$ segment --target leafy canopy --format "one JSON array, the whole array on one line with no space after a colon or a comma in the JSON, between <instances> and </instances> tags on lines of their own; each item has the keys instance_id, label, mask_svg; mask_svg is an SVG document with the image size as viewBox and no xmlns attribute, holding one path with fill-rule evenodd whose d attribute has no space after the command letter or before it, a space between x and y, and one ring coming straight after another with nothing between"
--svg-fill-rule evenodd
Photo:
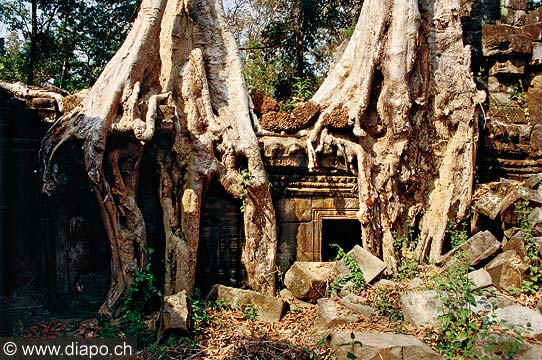
<instances>
[{"instance_id":1,"label":"leafy canopy","mask_svg":"<svg viewBox=\"0 0 542 360\"><path fill-rule=\"evenodd\" d=\"M234 5L228 9L228 17L243 52L245 63L245 75L248 87L253 91L261 91L272 95L281 100L289 98L300 86L310 82L314 90L327 72L333 53L340 44L351 35L362 4L361 0L236 0Z\"/></svg>"},{"instance_id":2,"label":"leafy canopy","mask_svg":"<svg viewBox=\"0 0 542 360\"><path fill-rule=\"evenodd\" d=\"M20 81L35 85L44 86L53 85L72 92L92 85L107 62L122 43L137 12L139 0L112 1L108 0L33 0L29 1L13 0L0 0L0 21L5 24L11 33L0 42L0 79L7 81Z\"/></svg>"}]
</instances>

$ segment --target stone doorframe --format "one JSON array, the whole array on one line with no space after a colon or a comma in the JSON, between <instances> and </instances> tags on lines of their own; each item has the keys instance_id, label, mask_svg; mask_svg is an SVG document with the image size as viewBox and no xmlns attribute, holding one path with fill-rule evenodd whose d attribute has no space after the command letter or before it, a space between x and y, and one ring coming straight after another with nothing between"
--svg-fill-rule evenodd
<instances>
[{"instance_id":1,"label":"stone doorframe","mask_svg":"<svg viewBox=\"0 0 542 360\"><path fill-rule=\"evenodd\" d=\"M324 220L357 220L356 215L358 209L313 209L312 212L313 234L313 261L322 261L322 228ZM361 237L359 246L361 246Z\"/></svg>"}]
</instances>

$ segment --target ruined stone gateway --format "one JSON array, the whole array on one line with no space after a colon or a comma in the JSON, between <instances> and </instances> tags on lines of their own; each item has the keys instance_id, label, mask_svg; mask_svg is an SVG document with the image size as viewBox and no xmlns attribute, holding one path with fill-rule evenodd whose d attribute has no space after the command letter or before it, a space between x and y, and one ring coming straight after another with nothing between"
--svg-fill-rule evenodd
<instances>
[{"instance_id":1,"label":"ruined stone gateway","mask_svg":"<svg viewBox=\"0 0 542 360\"><path fill-rule=\"evenodd\" d=\"M90 92L83 95L30 95L6 86L0 87L2 99L1 124L9 130L2 134L2 158L10 160L7 170L14 193L2 199L0 210L9 216L8 243L0 261L6 273L17 273L16 281L2 284L2 295L24 293L35 300L36 313L47 312L45 304L61 306L83 300L102 305L102 313L114 316L130 284L132 272L146 265L146 248L153 248L152 264L167 295L197 287L205 291L217 283L274 294L276 274L285 272L295 261L327 261L335 256L329 245L335 243L347 250L359 244L386 262L389 272L394 270L393 238L414 226L421 239L417 251L419 258L439 258L450 246L445 242L447 223L471 219L471 196L480 185L503 177L521 179L542 171L542 9L527 14L526 1L510 2L519 8L496 6L500 1L398 1L366 0L355 33L312 101L287 114L278 112L271 99L250 98L242 80L240 59L233 38L226 28L219 1L146 1L130 36ZM45 188L52 196L46 199L39 194L43 182L37 177L39 142L43 138L41 157ZM9 314L20 300L9 300L0 310ZM18 203L12 196L29 196ZM25 285L48 283L48 288ZM490 223L475 222L480 229Z\"/></svg>"}]
</instances>

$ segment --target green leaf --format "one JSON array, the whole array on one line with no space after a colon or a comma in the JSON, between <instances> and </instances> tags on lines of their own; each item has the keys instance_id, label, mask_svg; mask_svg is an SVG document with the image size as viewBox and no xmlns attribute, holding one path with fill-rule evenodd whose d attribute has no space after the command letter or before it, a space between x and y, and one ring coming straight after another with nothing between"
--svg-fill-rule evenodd
<instances>
[{"instance_id":1,"label":"green leaf","mask_svg":"<svg viewBox=\"0 0 542 360\"><path fill-rule=\"evenodd\" d=\"M461 342L467 339L468 335L466 332L460 332L457 336L456 340L460 342Z\"/></svg>"}]
</instances>

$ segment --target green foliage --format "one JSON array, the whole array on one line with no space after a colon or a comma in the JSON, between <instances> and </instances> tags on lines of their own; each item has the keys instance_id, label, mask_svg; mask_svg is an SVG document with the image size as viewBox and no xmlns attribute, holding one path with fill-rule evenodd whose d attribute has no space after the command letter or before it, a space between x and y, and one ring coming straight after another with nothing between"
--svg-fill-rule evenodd
<instances>
[{"instance_id":1,"label":"green foliage","mask_svg":"<svg viewBox=\"0 0 542 360\"><path fill-rule=\"evenodd\" d=\"M490 341L490 343L484 347L484 350L491 352L495 352L504 355L504 359L514 359L514 355L518 354L522 347L524 342L520 335L516 333L512 335L509 339L498 339L492 334L484 334ZM482 360L489 360L487 356L482 358ZM501 331L502 335L506 333L506 331Z\"/></svg>"},{"instance_id":2,"label":"green foliage","mask_svg":"<svg viewBox=\"0 0 542 360\"><path fill-rule=\"evenodd\" d=\"M139 345L145 346L153 342L155 335L153 331L147 326L145 320L147 320L145 315L139 312L135 311L128 310L124 314L119 321L119 328L125 337L128 338L137 339Z\"/></svg>"},{"instance_id":3,"label":"green foliage","mask_svg":"<svg viewBox=\"0 0 542 360\"><path fill-rule=\"evenodd\" d=\"M119 321L119 330L128 338L137 338L139 344L144 345L151 343L154 339L154 335L145 322L161 305L162 293L156 286L156 280L151 270L151 257L154 249L148 248L148 261L141 272L137 268L134 272L134 278L130 287L130 290L124 301L124 312Z\"/></svg>"},{"instance_id":4,"label":"green foliage","mask_svg":"<svg viewBox=\"0 0 542 360\"><path fill-rule=\"evenodd\" d=\"M498 346L510 359L521 348L523 340L517 331L507 326L506 322L497 323L495 319L496 315L476 314L472 307L476 305L474 285L468 277L468 273L471 269L465 253L458 252L447 269L435 278L434 289L438 292L443 305L441 310L444 314L438 317L439 327L432 333L427 334L436 340L438 350L449 359L480 359L480 352L474 349L474 341L478 335L489 340L488 348ZM500 333L511 335L511 340L497 342L487 331L490 327L496 325L500 326Z\"/></svg>"},{"instance_id":5,"label":"green foliage","mask_svg":"<svg viewBox=\"0 0 542 360\"><path fill-rule=\"evenodd\" d=\"M313 95L317 89L317 84L314 78L310 77L301 78L299 77L294 77L293 89L293 93L294 99L298 99L302 102L309 100Z\"/></svg>"},{"instance_id":6,"label":"green foliage","mask_svg":"<svg viewBox=\"0 0 542 360\"><path fill-rule=\"evenodd\" d=\"M527 101L525 89L523 85L523 82L520 78L517 88L509 95L509 99L512 101L516 102L516 104L520 107L524 114L525 118L526 121L530 121L530 116L529 109Z\"/></svg>"},{"instance_id":7,"label":"green foliage","mask_svg":"<svg viewBox=\"0 0 542 360\"><path fill-rule=\"evenodd\" d=\"M395 256L397 264L397 273L395 274L398 279L411 279L416 275L418 268L418 262L415 249L419 239L415 235L413 228L409 222L407 229L407 235L399 236L395 231L393 232L394 244L393 243Z\"/></svg>"},{"instance_id":8,"label":"green foliage","mask_svg":"<svg viewBox=\"0 0 542 360\"><path fill-rule=\"evenodd\" d=\"M322 353L319 349L323 349L327 347L327 342L330 336L330 334L328 333L324 333L320 338L317 343L316 345L316 349L310 349L306 347L303 348L303 352L307 355L308 355L309 359L316 359L320 358Z\"/></svg>"},{"instance_id":9,"label":"green foliage","mask_svg":"<svg viewBox=\"0 0 542 360\"><path fill-rule=\"evenodd\" d=\"M146 350L150 356L143 358L158 359L188 359L198 354L201 350L199 340L193 337L182 337L175 334L171 334L159 344L152 344Z\"/></svg>"},{"instance_id":10,"label":"green foliage","mask_svg":"<svg viewBox=\"0 0 542 360\"><path fill-rule=\"evenodd\" d=\"M362 0L309 0L298 1L288 0L251 0L238 3L236 7L230 10L228 16L240 43L245 62L244 72L249 89L267 93L282 101L296 95L296 83L307 78L318 80L326 74L334 51L342 41L350 36L362 4Z\"/></svg>"},{"instance_id":11,"label":"green foliage","mask_svg":"<svg viewBox=\"0 0 542 360\"><path fill-rule=\"evenodd\" d=\"M363 345L359 340L355 340L355 334L352 332L350 335L351 341L347 343L343 344L340 344L340 346L346 346L350 347L349 352L348 350L346 358L350 360L354 360L358 359L356 355L355 354L355 347L358 346L362 347Z\"/></svg>"},{"instance_id":12,"label":"green foliage","mask_svg":"<svg viewBox=\"0 0 542 360\"><path fill-rule=\"evenodd\" d=\"M515 210L520 228L521 234L525 245L526 255L524 259L526 266L526 277L522 282L522 288L524 293L528 295L534 294L542 288L542 267L539 249L537 244L534 239L532 222L530 218L532 211L527 200L517 203Z\"/></svg>"},{"instance_id":13,"label":"green foliage","mask_svg":"<svg viewBox=\"0 0 542 360\"><path fill-rule=\"evenodd\" d=\"M214 309L229 308L229 304L227 301L221 300L216 300L206 304L210 307Z\"/></svg>"},{"instance_id":14,"label":"green foliage","mask_svg":"<svg viewBox=\"0 0 542 360\"><path fill-rule=\"evenodd\" d=\"M118 322L114 323L104 318L99 318L100 327L97 336L107 338L117 338L121 335L130 338L135 338L138 342L138 346L143 347L153 342L155 338L155 334L147 325L161 304L162 294L160 290L156 287L156 281L150 267L150 259L154 250L148 248L148 262L144 267L142 271L136 270L134 273L134 278L129 292L124 301L123 313Z\"/></svg>"},{"instance_id":15,"label":"green foliage","mask_svg":"<svg viewBox=\"0 0 542 360\"><path fill-rule=\"evenodd\" d=\"M131 285L130 290L124 301L124 308L131 311L138 312L143 314L148 312L151 309L155 309L159 307L161 303L162 295L161 291L156 286L156 280L151 270L151 257L154 252L152 248L147 249L148 256L148 260L142 271L136 269L134 272L134 278Z\"/></svg>"},{"instance_id":16,"label":"green foliage","mask_svg":"<svg viewBox=\"0 0 542 360\"><path fill-rule=\"evenodd\" d=\"M247 44L247 51L245 59L245 64L243 71L246 84L248 88L251 92L263 92L274 96L280 86L280 79L278 74L288 74L288 69L282 61L282 59L276 57L266 58L262 49L262 44L256 41Z\"/></svg>"},{"instance_id":17,"label":"green foliage","mask_svg":"<svg viewBox=\"0 0 542 360\"><path fill-rule=\"evenodd\" d=\"M97 336L103 338L118 338L119 334L118 336L119 331L118 327L113 324L112 324L110 320L99 316L98 320L100 327L97 333Z\"/></svg>"},{"instance_id":18,"label":"green foliage","mask_svg":"<svg viewBox=\"0 0 542 360\"><path fill-rule=\"evenodd\" d=\"M13 32L6 37L1 39L0 48L0 79L9 82L24 81L25 64L24 51L25 53L24 45L18 38L16 33Z\"/></svg>"},{"instance_id":19,"label":"green foliage","mask_svg":"<svg viewBox=\"0 0 542 360\"><path fill-rule=\"evenodd\" d=\"M191 324L193 332L197 334L210 324L211 317L206 310L206 304L202 297L201 292L198 288L195 288L191 296L187 299L190 304L192 312L191 319Z\"/></svg>"},{"instance_id":20,"label":"green foliage","mask_svg":"<svg viewBox=\"0 0 542 360\"><path fill-rule=\"evenodd\" d=\"M507 293L513 296L519 296L521 293L521 289L520 289L516 287L511 287L506 289L505 289Z\"/></svg>"},{"instance_id":21,"label":"green foliage","mask_svg":"<svg viewBox=\"0 0 542 360\"><path fill-rule=\"evenodd\" d=\"M328 288L326 292L326 295L330 295L334 293L338 293L345 285L348 281L345 276L340 275L333 279Z\"/></svg>"},{"instance_id":22,"label":"green foliage","mask_svg":"<svg viewBox=\"0 0 542 360\"><path fill-rule=\"evenodd\" d=\"M378 315L389 319L394 322L398 323L402 323L404 320L404 316L401 310L401 306L399 302L400 295L396 289L389 289L386 287L379 287L376 291L375 298L373 302L373 305Z\"/></svg>"},{"instance_id":23,"label":"green foliage","mask_svg":"<svg viewBox=\"0 0 542 360\"><path fill-rule=\"evenodd\" d=\"M256 321L258 317L257 310L254 305L250 304L245 304L240 307L242 311L243 315L247 320Z\"/></svg>"},{"instance_id":24,"label":"green foliage","mask_svg":"<svg viewBox=\"0 0 542 360\"><path fill-rule=\"evenodd\" d=\"M319 84L315 77L306 77L302 78L298 77L293 77L293 81L292 86L293 89L292 94L292 98L287 101L282 101L280 104L280 110L284 112L289 112L293 111L296 107L305 102L309 100L313 95L317 89Z\"/></svg>"},{"instance_id":25,"label":"green foliage","mask_svg":"<svg viewBox=\"0 0 542 360\"><path fill-rule=\"evenodd\" d=\"M309 359L316 359L320 357L320 355L317 351L310 349L306 347L303 348L303 353L306 354Z\"/></svg>"},{"instance_id":26,"label":"green foliage","mask_svg":"<svg viewBox=\"0 0 542 360\"><path fill-rule=\"evenodd\" d=\"M474 285L468 277L468 273L470 265L464 253L458 252L448 269L435 278L434 288L438 292L443 305L441 310L444 314L438 317L439 326L435 333L437 338L437 349L449 359L472 358L476 355L473 351L474 339L476 334L478 334L482 328L481 322L479 316L473 312L471 306L476 305L476 300L474 296Z\"/></svg>"},{"instance_id":27,"label":"green foliage","mask_svg":"<svg viewBox=\"0 0 542 360\"><path fill-rule=\"evenodd\" d=\"M120 46L129 29L138 8L139 0L115 1L98 0L94 1L86 0L81 1L69 0L35 0L31 1L3 0L0 4L0 19L12 33L8 38L0 55L0 78L7 81L31 81L33 85L46 86L53 85L69 91L74 91L92 85L108 60ZM36 11L32 11L31 2L36 3Z\"/></svg>"},{"instance_id":28,"label":"green foliage","mask_svg":"<svg viewBox=\"0 0 542 360\"><path fill-rule=\"evenodd\" d=\"M350 274L339 276L334 280L330 286L330 290L327 290L332 292L340 290L346 283L351 282L352 286L352 290L356 291L360 291L366 288L367 285L365 281L363 273L357 262L349 255L337 244L330 244L331 247L337 250L337 255L335 259L337 261L343 261L350 271Z\"/></svg>"},{"instance_id":29,"label":"green foliage","mask_svg":"<svg viewBox=\"0 0 542 360\"><path fill-rule=\"evenodd\" d=\"M282 102L280 104L280 111L285 112L289 112L293 111L296 107L298 103L296 101L292 100L288 101Z\"/></svg>"},{"instance_id":30,"label":"green foliage","mask_svg":"<svg viewBox=\"0 0 542 360\"><path fill-rule=\"evenodd\" d=\"M461 229L459 230L455 230L453 221L449 221L447 229L446 232L448 234L450 241L451 248L454 249L464 243L468 240L468 237L467 232L465 228L466 224L462 224Z\"/></svg>"},{"instance_id":31,"label":"green foliage","mask_svg":"<svg viewBox=\"0 0 542 360\"><path fill-rule=\"evenodd\" d=\"M246 208L246 200L249 194L248 189L248 187L252 185L252 181L250 171L248 168L242 168L240 172L241 177L239 182L238 187L240 194L240 199L242 203L242 204L240 209L243 214Z\"/></svg>"}]
</instances>

